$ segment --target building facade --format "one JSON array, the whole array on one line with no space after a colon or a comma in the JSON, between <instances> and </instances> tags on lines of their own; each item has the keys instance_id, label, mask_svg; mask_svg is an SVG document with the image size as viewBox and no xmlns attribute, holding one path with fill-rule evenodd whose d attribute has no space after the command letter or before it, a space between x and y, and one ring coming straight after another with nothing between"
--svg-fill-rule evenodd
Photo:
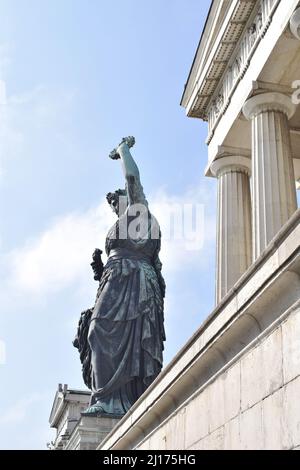
<instances>
[{"instance_id":1,"label":"building facade","mask_svg":"<svg viewBox=\"0 0 300 470\"><path fill-rule=\"evenodd\" d=\"M169 449L295 449L300 447L300 281L300 211L297 207L296 187L300 185L300 6L299 0L213 0L181 101L188 117L197 118L208 122L208 160L206 175L215 178L218 186L216 280L216 307L209 317L123 418L112 425L112 429L98 445L98 449ZM78 434L80 419L70 436Z\"/></svg>"},{"instance_id":2,"label":"building facade","mask_svg":"<svg viewBox=\"0 0 300 470\"><path fill-rule=\"evenodd\" d=\"M50 444L50 448L58 450L65 450L70 437L81 418L81 413L87 408L90 397L90 392L86 391L69 389L67 384L59 384L55 396L49 420L50 426L56 429L56 436L54 441Z\"/></svg>"}]
</instances>

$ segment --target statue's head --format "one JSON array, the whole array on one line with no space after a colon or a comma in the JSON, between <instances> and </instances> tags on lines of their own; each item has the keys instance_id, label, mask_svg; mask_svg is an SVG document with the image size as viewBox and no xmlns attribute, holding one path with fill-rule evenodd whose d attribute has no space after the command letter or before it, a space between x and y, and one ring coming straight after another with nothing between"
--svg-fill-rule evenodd
<instances>
[{"instance_id":1,"label":"statue's head","mask_svg":"<svg viewBox=\"0 0 300 470\"><path fill-rule=\"evenodd\" d=\"M113 193L109 192L106 197L107 200L112 209L119 217L124 214L127 208L128 204L127 192L126 189L119 189L114 192Z\"/></svg>"}]
</instances>

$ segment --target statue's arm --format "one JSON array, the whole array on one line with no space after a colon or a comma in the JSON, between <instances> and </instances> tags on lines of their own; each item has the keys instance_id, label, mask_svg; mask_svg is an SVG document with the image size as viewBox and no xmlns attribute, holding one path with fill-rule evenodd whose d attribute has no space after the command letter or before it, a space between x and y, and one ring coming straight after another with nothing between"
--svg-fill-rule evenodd
<instances>
[{"instance_id":1,"label":"statue's arm","mask_svg":"<svg viewBox=\"0 0 300 470\"><path fill-rule=\"evenodd\" d=\"M134 145L135 141L134 137L128 137L123 139L120 145L116 149L111 152L110 157L113 159L121 158L122 167L126 182L127 192L128 192L129 204L133 204L140 203L148 206L140 180L140 176L138 167L133 158L129 149Z\"/></svg>"},{"instance_id":2,"label":"statue's arm","mask_svg":"<svg viewBox=\"0 0 300 470\"><path fill-rule=\"evenodd\" d=\"M128 146L127 142L122 142L118 148L117 151L121 159L123 172L126 180L128 182L134 178L137 181L141 180L140 179L139 171L137 166L130 152L129 146Z\"/></svg>"}]
</instances>

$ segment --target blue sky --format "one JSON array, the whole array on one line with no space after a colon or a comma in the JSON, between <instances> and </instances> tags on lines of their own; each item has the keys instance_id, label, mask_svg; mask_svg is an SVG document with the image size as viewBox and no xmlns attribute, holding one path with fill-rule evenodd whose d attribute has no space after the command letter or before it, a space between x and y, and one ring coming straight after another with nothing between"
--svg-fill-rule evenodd
<instances>
[{"instance_id":1,"label":"blue sky","mask_svg":"<svg viewBox=\"0 0 300 470\"><path fill-rule=\"evenodd\" d=\"M105 193L124 186L120 165L106 157L123 135L134 135L137 142L133 152L139 167L145 192L163 228L164 206L168 202L181 204L192 201L204 207L203 246L196 250L189 249L180 241L164 240L162 257L167 288L165 322L167 337L164 364L169 362L212 309L214 302L214 269L216 182L203 176L207 158L205 123L187 118L179 103L211 0L87 0L0 0L0 80L0 353L0 448L45 448L55 433L49 429L48 420L54 395L59 381L75 388L83 388L79 358L72 344L80 312L93 304L96 287L89 264L92 251L97 246L103 249L105 233L113 219L104 200Z\"/></svg>"}]
</instances>

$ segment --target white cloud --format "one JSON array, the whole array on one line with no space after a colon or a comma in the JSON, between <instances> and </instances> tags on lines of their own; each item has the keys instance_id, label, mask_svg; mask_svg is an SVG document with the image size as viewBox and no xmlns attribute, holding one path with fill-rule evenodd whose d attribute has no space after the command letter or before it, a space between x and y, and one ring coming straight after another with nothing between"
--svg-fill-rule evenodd
<instances>
[{"instance_id":1,"label":"white cloud","mask_svg":"<svg viewBox=\"0 0 300 470\"><path fill-rule=\"evenodd\" d=\"M166 272L181 270L190 267L195 267L199 268L203 263L203 253L207 252L208 248L214 245L215 235L215 216L212 202L215 196L214 191L204 180L199 186L187 190L184 194L178 195L172 195L163 190L158 191L151 199L151 208L158 220L160 224L163 236L162 241L161 258ZM203 208L203 217L199 219L195 234L196 238L191 240L187 239L185 229L189 226L188 221L189 215L185 209L190 206ZM172 222L169 217L173 207L177 210L178 216L183 216L179 222L178 239L172 229Z\"/></svg>"},{"instance_id":2,"label":"white cloud","mask_svg":"<svg viewBox=\"0 0 300 470\"><path fill-rule=\"evenodd\" d=\"M21 292L27 291L37 296L62 290L68 286L77 284L78 288L83 288L90 283L92 273L89 265L93 251L97 246L103 250L107 231L115 219L115 217L104 199L98 207L92 208L85 213L71 213L54 221L47 230L6 256L7 263L9 259L10 272L8 279L9 290L16 289ZM200 267L204 252L214 243L214 214L207 213L205 219L205 228L204 241L202 248L195 251L187 250L185 239L173 239L163 238L161 256L164 266L164 274L188 267ZM175 204L182 205L190 202L207 204L208 191L198 190L191 190L180 196L169 195L165 190L159 191L150 198L150 206L161 225L163 234L167 234L167 220L169 212L169 204ZM208 196L212 197L211 191Z\"/></svg>"},{"instance_id":3,"label":"white cloud","mask_svg":"<svg viewBox=\"0 0 300 470\"><path fill-rule=\"evenodd\" d=\"M103 249L107 230L114 220L106 201L102 201L100 205L89 210L85 213L72 213L53 221L43 233L35 234L31 240L26 240L24 244L10 253L0 253L3 275L5 270L5 278L1 285L1 295L5 297L12 291L15 297L18 293L29 292L37 296L59 291L71 285L84 286L91 280L90 262L91 254L95 247ZM211 187L203 178L199 186L188 189L184 194L176 195L170 194L165 190L159 190L149 198L151 209L156 216L161 226L163 236L161 256L165 274L188 267L198 267L204 258L203 254L211 246L215 236L215 217L211 210L211 200L216 197ZM32 135L36 128L43 126L48 130L51 123L56 129L57 120L67 118L70 113L66 112L74 100L75 92L51 90L40 84L33 89L11 96L6 96L5 83L0 81L1 110L0 115L0 179L2 169L5 173L5 160L18 157L23 159L26 152L26 144L32 140ZM190 250L185 238L169 239L169 228L168 224L170 205L182 207L190 202L204 205L204 226L199 227L200 241L199 250ZM6 46L0 50L0 65L7 66L10 48Z\"/></svg>"},{"instance_id":4,"label":"white cloud","mask_svg":"<svg viewBox=\"0 0 300 470\"><path fill-rule=\"evenodd\" d=\"M10 257L12 265L11 283L15 284L19 289L38 294L42 294L60 290L76 282L84 282L84 278L88 275L89 280L91 275L89 264L93 250L104 243L104 236L112 220L109 207L103 202L96 208L82 214L70 214L55 221L50 228L33 240L28 242L21 248L12 253Z\"/></svg>"}]
</instances>

